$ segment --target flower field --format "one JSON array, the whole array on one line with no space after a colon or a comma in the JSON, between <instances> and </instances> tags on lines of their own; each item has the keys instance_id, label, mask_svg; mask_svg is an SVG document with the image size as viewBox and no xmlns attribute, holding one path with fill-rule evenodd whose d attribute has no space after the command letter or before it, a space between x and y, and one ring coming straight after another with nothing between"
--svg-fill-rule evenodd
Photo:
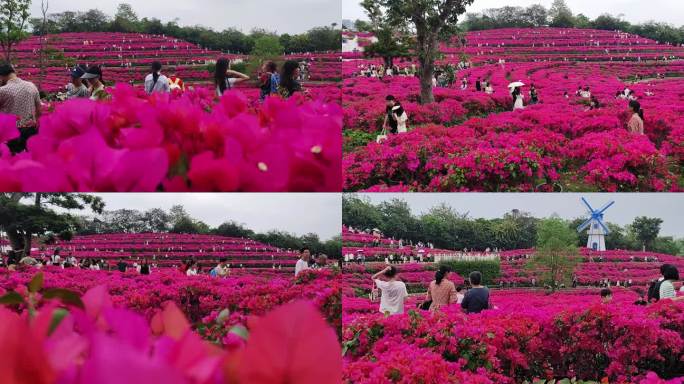
<instances>
[{"instance_id":1,"label":"flower field","mask_svg":"<svg viewBox=\"0 0 684 384\"><path fill-rule=\"evenodd\" d=\"M246 55L227 54L207 49L185 41L168 36L126 33L89 33L66 33L49 35L46 41L49 58L45 78L41 76L37 58L41 47L41 39L35 36L21 42L16 48L15 60L17 69L21 77L36 83L40 89L48 93L62 91L69 80L70 69L76 64L93 65L102 65L104 74L104 80L111 84L123 83L141 85L153 61L160 61L164 67L164 73L174 74L183 79L187 87L205 87L211 84L212 75L206 66L222 56L234 61L241 61L247 59ZM320 53L289 55L284 59L307 60L311 62L312 81L340 81L339 55Z\"/></svg>"},{"instance_id":2,"label":"flower field","mask_svg":"<svg viewBox=\"0 0 684 384\"><path fill-rule=\"evenodd\" d=\"M444 58L437 65L458 64L461 54L466 54L474 66L457 72L454 86L434 88L436 104L419 105L419 79L407 76L394 76L381 79L357 76L361 65L382 64L379 60L363 59L360 53L345 53L343 92L344 124L345 129L344 190L355 191L676 191L683 189L682 176L684 133L684 48L674 47L636 36L607 31L542 28L538 29L503 29L468 33L466 48L443 45ZM380 145L373 140L381 128L386 94L396 96L409 116L410 133L391 137ZM614 96L627 87L633 91L645 112L645 135L630 134L625 125L631 116L626 100ZM506 85L517 80L524 81L525 109L511 112L513 104ZM601 104L600 108L589 111L589 99L574 95L579 87L588 87ZM495 90L491 94L475 91L475 80L489 80ZM530 84L535 85L539 93L540 104L528 105ZM394 62L401 70L417 63L398 59ZM465 76L470 85L464 91L459 86ZM371 143L350 139L361 136Z\"/></svg>"},{"instance_id":3,"label":"flower field","mask_svg":"<svg viewBox=\"0 0 684 384\"><path fill-rule=\"evenodd\" d=\"M141 263L146 260L157 268L179 268L183 262L189 259L195 260L202 269L214 268L220 258L225 258L229 268L235 273L247 274L264 272L269 273L292 274L299 255L297 250L283 249L249 239L208 235L161 233L116 233L103 235L76 236L69 241L58 241L50 245L34 244L34 257L47 258L58 250L62 258L72 256L79 260L103 260L111 269L122 259L128 263Z\"/></svg>"},{"instance_id":4,"label":"flower field","mask_svg":"<svg viewBox=\"0 0 684 384\"><path fill-rule=\"evenodd\" d=\"M275 383L295 376L300 383L338 383L341 369L339 338L341 311L340 287L337 274L329 271L303 272L297 279L267 273L240 276L221 279L199 276L188 277L174 270L162 270L151 275L44 267L40 276L35 269L13 272L0 269L0 289L5 307L0 308L2 327L0 348L4 357L0 377L3 383L92 383L149 382L150 377L170 383Z\"/></svg>"},{"instance_id":5,"label":"flower field","mask_svg":"<svg viewBox=\"0 0 684 384\"><path fill-rule=\"evenodd\" d=\"M597 291L577 291L547 295L533 291L511 291L493 290L491 299L496 308L476 315L466 315L454 305L436 314L416 309L407 314L387 317L377 311L378 303L371 303L366 299L344 299L343 334L345 355L344 380L348 383L445 383L517 383L535 379L572 378L613 383L682 383L682 379L661 380L657 377L671 377L681 375L682 353L684 349L684 304L665 301L645 307L632 305L637 296L628 290L614 290L613 301L602 305ZM416 300L407 302L407 308L415 308Z\"/></svg>"}]
</instances>

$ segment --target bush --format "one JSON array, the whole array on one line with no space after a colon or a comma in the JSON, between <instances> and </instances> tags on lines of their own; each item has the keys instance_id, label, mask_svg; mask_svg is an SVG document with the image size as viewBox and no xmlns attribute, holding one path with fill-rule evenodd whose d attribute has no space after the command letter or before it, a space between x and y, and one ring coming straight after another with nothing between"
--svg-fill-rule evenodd
<instances>
[{"instance_id":1,"label":"bush","mask_svg":"<svg viewBox=\"0 0 684 384\"><path fill-rule=\"evenodd\" d=\"M454 260L452 261L443 261L439 263L440 267L444 265L450 268L451 271L460 275L465 279L467 279L470 273L474 271L478 271L482 273L483 285L489 285L494 284L494 282L500 275L500 262L497 260L469 261L462 261Z\"/></svg>"}]
</instances>

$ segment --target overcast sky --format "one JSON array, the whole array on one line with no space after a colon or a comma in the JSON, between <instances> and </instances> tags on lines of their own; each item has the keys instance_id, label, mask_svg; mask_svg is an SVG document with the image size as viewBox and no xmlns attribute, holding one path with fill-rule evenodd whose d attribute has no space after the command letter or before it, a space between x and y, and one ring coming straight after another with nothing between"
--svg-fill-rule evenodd
<instances>
[{"instance_id":1,"label":"overcast sky","mask_svg":"<svg viewBox=\"0 0 684 384\"><path fill-rule=\"evenodd\" d=\"M595 210L612 201L617 202L605 212L605 220L622 226L631 223L637 216L660 217L664 222L661 227L661 235L684 238L684 194L652 194L645 193L625 194L568 194L466 193L457 193L381 194L375 194L361 194L368 197L375 203L398 198L405 200L411 207L414 214L420 214L441 203L446 203L462 214L468 212L470 218L499 218L513 209L524 211L541 218L556 214L565 219L572 219L585 216L587 210L579 199L584 196Z\"/></svg>"},{"instance_id":2,"label":"overcast sky","mask_svg":"<svg viewBox=\"0 0 684 384\"><path fill-rule=\"evenodd\" d=\"M189 0L182 1L170 0L123 0L119 1L91 0L49 0L49 13L56 13L66 11L83 11L96 8L110 15L114 15L118 4L124 2L131 4L139 17L158 18L165 22L178 18L180 25L201 25L219 30L234 27L248 33L253 28L262 28L280 33L301 33L318 26L327 26L334 22L341 24L341 5L340 0ZM33 0L31 8L32 15L36 17L40 15L41 0Z\"/></svg>"},{"instance_id":3,"label":"overcast sky","mask_svg":"<svg viewBox=\"0 0 684 384\"><path fill-rule=\"evenodd\" d=\"M161 208L168 211L173 205L181 204L193 218L201 220L212 226L217 226L226 221L234 220L257 232L265 232L273 229L282 230L300 235L316 232L323 241L341 234L341 195L324 193L284 193L280 194L236 193L111 193L108 194L95 194L102 197L106 204L105 210L128 209L145 210L153 208Z\"/></svg>"},{"instance_id":4,"label":"overcast sky","mask_svg":"<svg viewBox=\"0 0 684 384\"><path fill-rule=\"evenodd\" d=\"M679 26L684 25L684 1L679 0L566 0L566 4L571 8L574 14L582 13L592 19L604 13L609 13L615 16L623 14L625 19L633 23L639 23L651 20L670 23ZM475 0L473 4L468 8L468 12L478 12L490 8L499 8L505 6L528 6L534 4L542 4L548 9L554 0ZM360 0L341 0L343 19L357 20L365 18L365 14L359 4Z\"/></svg>"}]
</instances>

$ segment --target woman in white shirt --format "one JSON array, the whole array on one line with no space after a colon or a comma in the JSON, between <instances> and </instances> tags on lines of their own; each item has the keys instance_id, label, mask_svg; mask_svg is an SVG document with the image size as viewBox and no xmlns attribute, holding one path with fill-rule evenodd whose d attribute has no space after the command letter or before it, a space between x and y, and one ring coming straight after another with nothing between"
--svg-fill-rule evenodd
<instances>
[{"instance_id":1,"label":"woman in white shirt","mask_svg":"<svg viewBox=\"0 0 684 384\"><path fill-rule=\"evenodd\" d=\"M186 275L189 276L197 276L198 274L198 267L196 262L193 262L189 267L186 272Z\"/></svg>"},{"instance_id":2,"label":"woman in white shirt","mask_svg":"<svg viewBox=\"0 0 684 384\"><path fill-rule=\"evenodd\" d=\"M162 65L159 61L154 61L151 66L152 73L147 75L144 83L145 91L149 96L153 93L170 93L170 83L168 78L161 73Z\"/></svg>"},{"instance_id":3,"label":"woman in white shirt","mask_svg":"<svg viewBox=\"0 0 684 384\"><path fill-rule=\"evenodd\" d=\"M227 91L237 84L244 81L249 80L249 76L239 72L230 69L230 61L224 57L217 60L216 65L214 79L214 84L216 88L216 94L219 98ZM234 77L228 77L228 75L232 75Z\"/></svg>"},{"instance_id":4,"label":"woman in white shirt","mask_svg":"<svg viewBox=\"0 0 684 384\"><path fill-rule=\"evenodd\" d=\"M405 301L408 297L408 293L404 282L398 280L398 272L395 266L389 266L372 276L374 283L381 292L380 312L390 315L400 314L404 314L404 305Z\"/></svg>"}]
</instances>

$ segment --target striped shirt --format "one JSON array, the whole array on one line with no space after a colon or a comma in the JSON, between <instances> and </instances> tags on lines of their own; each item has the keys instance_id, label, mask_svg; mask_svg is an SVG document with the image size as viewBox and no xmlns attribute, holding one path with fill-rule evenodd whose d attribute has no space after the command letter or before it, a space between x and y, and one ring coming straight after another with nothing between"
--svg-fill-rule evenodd
<instances>
[{"instance_id":1,"label":"striped shirt","mask_svg":"<svg viewBox=\"0 0 684 384\"><path fill-rule=\"evenodd\" d=\"M36 116L41 103L38 89L33 83L16 78L8 81L5 86L0 87L0 113L8 114L18 116L19 120L18 127L33 127L37 125Z\"/></svg>"},{"instance_id":2,"label":"striped shirt","mask_svg":"<svg viewBox=\"0 0 684 384\"><path fill-rule=\"evenodd\" d=\"M676 297L674 286L670 280L664 280L660 285L659 293L660 299L671 299Z\"/></svg>"}]
</instances>

